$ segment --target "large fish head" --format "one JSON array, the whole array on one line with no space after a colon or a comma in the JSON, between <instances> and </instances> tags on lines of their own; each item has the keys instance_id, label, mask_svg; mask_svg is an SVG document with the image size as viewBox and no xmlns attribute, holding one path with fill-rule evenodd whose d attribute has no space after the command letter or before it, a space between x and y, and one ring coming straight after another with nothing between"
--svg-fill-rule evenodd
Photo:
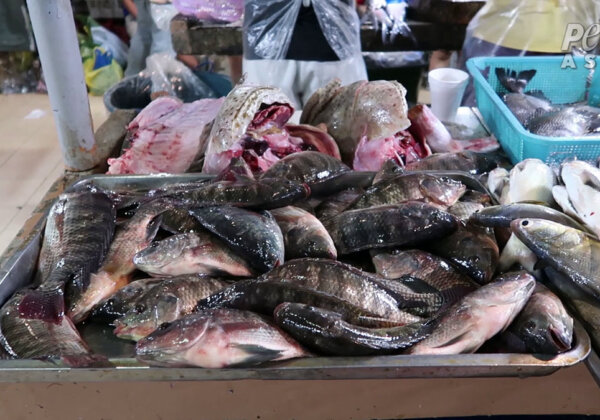
<instances>
[{"instance_id":1,"label":"large fish head","mask_svg":"<svg viewBox=\"0 0 600 420\"><path fill-rule=\"evenodd\" d=\"M483 299L490 306L502 306L509 305L513 306L513 316L511 320L517 315L533 292L536 285L535 277L525 271L507 273L497 278L494 282L490 283L482 294Z\"/></svg>"},{"instance_id":2,"label":"large fish head","mask_svg":"<svg viewBox=\"0 0 600 420\"><path fill-rule=\"evenodd\" d=\"M466 186L460 182L449 178L443 177L425 176L419 184L419 188L422 194L430 199L434 203L446 206L450 206L457 202L462 195L466 192Z\"/></svg>"},{"instance_id":3,"label":"large fish head","mask_svg":"<svg viewBox=\"0 0 600 420\"><path fill-rule=\"evenodd\" d=\"M149 335L162 324L177 319L181 311L181 301L177 296L167 293L157 295L148 300L141 299L137 304L122 317L115 321L115 326L114 333L117 337L137 341ZM152 292L157 293L154 289Z\"/></svg>"},{"instance_id":4,"label":"large fish head","mask_svg":"<svg viewBox=\"0 0 600 420\"><path fill-rule=\"evenodd\" d=\"M197 236L192 233L185 233L172 236L161 241L154 242L148 247L140 251L134 256L133 261L137 268L143 271L150 273L171 263L175 260L189 247L197 246L199 242Z\"/></svg>"},{"instance_id":5,"label":"large fish head","mask_svg":"<svg viewBox=\"0 0 600 420\"><path fill-rule=\"evenodd\" d=\"M138 358L143 361L151 361L155 364L159 364L164 363L170 366L185 365L187 352L199 342L203 339L211 324L211 318L204 314L201 313L189 315L174 322L160 325L153 333L139 341L136 346L136 354Z\"/></svg>"},{"instance_id":6,"label":"large fish head","mask_svg":"<svg viewBox=\"0 0 600 420\"><path fill-rule=\"evenodd\" d=\"M548 251L552 249L561 250L559 249L568 250L581 246L586 237L584 232L571 228L555 222L541 219L518 219L511 222L511 229L521 241L537 254L542 250Z\"/></svg>"}]
</instances>

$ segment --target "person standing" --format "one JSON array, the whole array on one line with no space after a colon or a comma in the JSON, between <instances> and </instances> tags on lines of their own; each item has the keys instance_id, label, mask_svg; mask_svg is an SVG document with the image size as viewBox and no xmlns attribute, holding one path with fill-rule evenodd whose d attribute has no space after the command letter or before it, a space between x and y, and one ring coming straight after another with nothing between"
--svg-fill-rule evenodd
<instances>
[{"instance_id":1,"label":"person standing","mask_svg":"<svg viewBox=\"0 0 600 420\"><path fill-rule=\"evenodd\" d=\"M246 75L246 82L279 87L298 107L302 107L313 92L334 78L339 78L344 85L360 80L367 80L367 74L361 51L360 38L360 22L356 12L354 0L247 0L245 4L244 25L244 46L243 71Z\"/></svg>"}]
</instances>

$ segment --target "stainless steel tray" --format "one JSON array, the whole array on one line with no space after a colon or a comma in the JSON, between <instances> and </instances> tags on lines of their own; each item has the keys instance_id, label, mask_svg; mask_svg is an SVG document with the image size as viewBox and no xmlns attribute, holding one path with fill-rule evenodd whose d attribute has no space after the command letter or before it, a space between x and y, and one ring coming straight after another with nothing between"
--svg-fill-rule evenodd
<instances>
[{"instance_id":1,"label":"stainless steel tray","mask_svg":"<svg viewBox=\"0 0 600 420\"><path fill-rule=\"evenodd\" d=\"M277 380L367 379L465 377L499 377L506 376L521 377L549 375L560 368L574 365L584 360L590 352L590 339L580 324L576 322L574 348L568 352L552 358L525 354L480 354L445 356L420 356L410 355L363 357L317 357L280 362L251 368L220 369L184 368L159 368L149 367L133 359L133 344L115 338L107 327L91 324L81 328L82 335L93 350L108 357L115 367L98 369L86 368L70 368L58 362L33 360L0 360L0 382L44 381L61 382L84 381L195 380L229 380L256 379ZM0 266L0 303L8 298L15 290L28 284L32 276L39 251L44 223L43 217L31 227L21 232L19 236L26 239L9 249ZM96 175L77 181L74 186L90 183L99 187L124 191L135 189L153 189L175 182L207 179L203 174L146 176L114 176ZM46 214L52 203L51 196L56 196L60 191L53 190L36 212Z\"/></svg>"}]
</instances>

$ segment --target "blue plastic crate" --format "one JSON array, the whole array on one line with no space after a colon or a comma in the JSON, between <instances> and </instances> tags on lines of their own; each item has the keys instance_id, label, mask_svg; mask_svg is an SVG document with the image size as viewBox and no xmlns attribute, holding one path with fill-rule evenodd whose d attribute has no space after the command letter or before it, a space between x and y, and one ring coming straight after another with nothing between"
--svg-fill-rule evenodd
<instances>
[{"instance_id":1,"label":"blue plastic crate","mask_svg":"<svg viewBox=\"0 0 600 420\"><path fill-rule=\"evenodd\" d=\"M576 157L582 160L595 160L600 154L600 138L596 137L563 138L538 136L526 130L504 103L500 96L507 91L496 78L495 68L505 68L519 72L524 70L535 69L537 72L525 89L542 91L553 104L565 104L583 101L585 97L586 82L589 72L582 57L575 57L576 68L560 68L565 56L545 56L543 57L481 57L470 59L467 63L467 67L474 80L475 94L478 107L491 132L495 135L513 163L529 158L537 158L547 163L556 163L568 158Z\"/></svg>"}]
</instances>

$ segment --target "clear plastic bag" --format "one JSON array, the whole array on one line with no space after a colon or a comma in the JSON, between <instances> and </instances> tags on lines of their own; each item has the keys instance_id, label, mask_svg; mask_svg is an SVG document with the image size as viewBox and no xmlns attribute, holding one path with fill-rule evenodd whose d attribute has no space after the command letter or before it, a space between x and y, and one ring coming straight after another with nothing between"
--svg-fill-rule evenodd
<instances>
[{"instance_id":1,"label":"clear plastic bag","mask_svg":"<svg viewBox=\"0 0 600 420\"><path fill-rule=\"evenodd\" d=\"M244 50L248 59L257 56L263 59L270 59L277 60L285 58L290 44L296 20L304 0L246 0L244 15ZM320 26L327 41L340 60L348 59L360 53L360 23L354 7L340 0L317 0L312 2Z\"/></svg>"},{"instance_id":2,"label":"clear plastic bag","mask_svg":"<svg viewBox=\"0 0 600 420\"><path fill-rule=\"evenodd\" d=\"M179 11L171 4L162 4L150 3L150 12L152 18L159 30L164 31L170 31L170 24L171 20Z\"/></svg>"},{"instance_id":3,"label":"clear plastic bag","mask_svg":"<svg viewBox=\"0 0 600 420\"><path fill-rule=\"evenodd\" d=\"M114 34L105 28L99 25L92 25L90 28L92 37L94 42L101 47L112 54L113 57L121 67L125 67L127 62L128 46L123 42Z\"/></svg>"},{"instance_id":4,"label":"clear plastic bag","mask_svg":"<svg viewBox=\"0 0 600 420\"><path fill-rule=\"evenodd\" d=\"M173 4L180 13L186 15L194 16L200 20L211 22L222 22L233 23L242 19L244 7L243 0L173 0Z\"/></svg>"}]
</instances>

